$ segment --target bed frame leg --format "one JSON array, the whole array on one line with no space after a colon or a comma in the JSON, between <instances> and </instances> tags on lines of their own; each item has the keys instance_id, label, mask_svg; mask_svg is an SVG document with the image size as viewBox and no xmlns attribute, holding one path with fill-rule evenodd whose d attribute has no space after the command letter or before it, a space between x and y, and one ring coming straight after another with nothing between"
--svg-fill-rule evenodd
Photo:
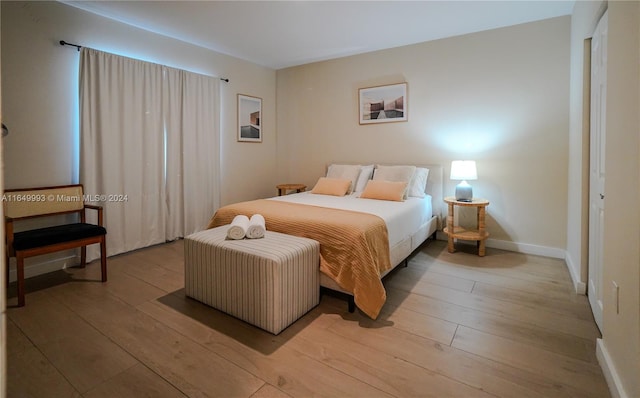
<instances>
[{"instance_id":1,"label":"bed frame leg","mask_svg":"<svg viewBox=\"0 0 640 398\"><path fill-rule=\"evenodd\" d=\"M354 297L350 295L348 298L348 312L350 313L354 313L355 309L355 304Z\"/></svg>"}]
</instances>

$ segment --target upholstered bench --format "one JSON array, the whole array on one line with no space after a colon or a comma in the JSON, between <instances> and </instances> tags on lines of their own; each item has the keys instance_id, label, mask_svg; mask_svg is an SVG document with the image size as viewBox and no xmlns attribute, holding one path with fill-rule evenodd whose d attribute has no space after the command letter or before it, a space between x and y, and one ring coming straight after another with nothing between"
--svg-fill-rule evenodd
<instances>
[{"instance_id":1,"label":"upholstered bench","mask_svg":"<svg viewBox=\"0 0 640 398\"><path fill-rule=\"evenodd\" d=\"M24 267L24 260L30 257L81 247L80 265L84 266L86 262L86 245L100 244L101 258L101 281L105 283L107 279L106 248L106 230L103 226L103 207L88 204L84 202L83 186L79 184L72 185L16 189L6 189L2 198L4 206L6 246L7 283L9 279L9 257L16 257L18 306L25 306ZM48 218L62 215L76 215L76 221L62 225L58 224L14 233L15 224L37 218ZM86 223L85 209L97 210L97 225Z\"/></svg>"},{"instance_id":2,"label":"upholstered bench","mask_svg":"<svg viewBox=\"0 0 640 398\"><path fill-rule=\"evenodd\" d=\"M184 239L185 271L185 287L186 295L274 334L279 333L319 303L319 243L314 240L267 231L262 239L226 240L228 225L226 225L192 234Z\"/></svg>"}]
</instances>

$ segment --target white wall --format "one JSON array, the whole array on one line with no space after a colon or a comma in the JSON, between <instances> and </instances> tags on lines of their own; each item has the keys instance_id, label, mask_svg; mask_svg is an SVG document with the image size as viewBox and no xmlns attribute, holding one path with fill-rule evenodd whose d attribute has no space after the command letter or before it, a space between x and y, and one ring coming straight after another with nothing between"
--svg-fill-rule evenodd
<instances>
[{"instance_id":1,"label":"white wall","mask_svg":"<svg viewBox=\"0 0 640 398\"><path fill-rule=\"evenodd\" d=\"M475 195L490 199L487 224L494 244L564 256L566 241L568 166L570 17L562 17L548 20L284 69L277 72L278 112L278 174L283 182L300 182L312 186L324 171L327 163L335 161L361 162L443 164L447 176L451 160L468 158L477 160L478 180L472 183ZM358 121L358 88L399 82L408 82L408 122L359 126ZM445 193L453 194L455 183L446 179Z\"/></svg>"},{"instance_id":2,"label":"white wall","mask_svg":"<svg viewBox=\"0 0 640 398\"><path fill-rule=\"evenodd\" d=\"M75 48L59 46L60 40L204 74L229 78L229 83L221 83L221 124L222 187L221 198L223 204L274 195L276 191L275 80L276 75L274 70L113 21L58 2L12 2L2 1L1 26L3 120L12 132L4 141L5 187L10 188L77 183L78 173L78 115L77 106L79 54ZM238 92L263 98L263 143L237 143L236 96ZM51 257L32 258L30 264L49 261ZM27 275L40 272L32 267Z\"/></svg>"},{"instance_id":3,"label":"white wall","mask_svg":"<svg viewBox=\"0 0 640 398\"><path fill-rule=\"evenodd\" d=\"M638 284L640 277L640 226L640 172L638 168L640 157L640 50L640 1L613 1L608 3L609 23L607 77L606 164L604 231L605 235L603 267L603 336L599 346L601 360L608 357L609 361L605 361L605 368L615 376L616 386L623 397L640 397L640 292ZM613 286L614 280L619 285L619 310L616 309L615 293Z\"/></svg>"}]
</instances>

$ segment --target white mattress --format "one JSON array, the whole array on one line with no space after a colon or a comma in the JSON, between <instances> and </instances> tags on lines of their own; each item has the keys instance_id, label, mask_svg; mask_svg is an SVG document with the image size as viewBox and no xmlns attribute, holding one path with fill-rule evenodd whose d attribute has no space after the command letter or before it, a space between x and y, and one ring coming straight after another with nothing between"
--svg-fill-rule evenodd
<instances>
[{"instance_id":1,"label":"white mattress","mask_svg":"<svg viewBox=\"0 0 640 398\"><path fill-rule=\"evenodd\" d=\"M411 236L432 217L432 198L428 194L423 198L410 197L403 202L358 198L359 193L340 197L328 195L313 194L309 191L270 198L270 200L276 200L288 202L362 212L377 215L385 221L387 227L390 247L392 247Z\"/></svg>"}]
</instances>

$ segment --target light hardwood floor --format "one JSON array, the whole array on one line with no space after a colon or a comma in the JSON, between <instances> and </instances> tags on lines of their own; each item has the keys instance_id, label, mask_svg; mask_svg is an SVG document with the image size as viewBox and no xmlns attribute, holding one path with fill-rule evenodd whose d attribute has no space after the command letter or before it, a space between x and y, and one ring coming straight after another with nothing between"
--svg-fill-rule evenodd
<instances>
[{"instance_id":1,"label":"light hardwood floor","mask_svg":"<svg viewBox=\"0 0 640 398\"><path fill-rule=\"evenodd\" d=\"M473 254L471 246L449 255L444 241L430 241L410 259L409 267L396 269L385 280L388 298L381 316L374 322L358 311L348 314L345 300L323 295L321 304L276 337L184 296L183 243L179 241L109 258L109 282L100 284L98 262L28 280L25 308L8 308L8 397L306 397L311 396L354 397L609 397L609 393L595 355L595 342L599 332L593 320L586 297L574 294L564 261L490 249L483 259ZM9 306L18 302L11 296Z\"/></svg>"}]
</instances>

